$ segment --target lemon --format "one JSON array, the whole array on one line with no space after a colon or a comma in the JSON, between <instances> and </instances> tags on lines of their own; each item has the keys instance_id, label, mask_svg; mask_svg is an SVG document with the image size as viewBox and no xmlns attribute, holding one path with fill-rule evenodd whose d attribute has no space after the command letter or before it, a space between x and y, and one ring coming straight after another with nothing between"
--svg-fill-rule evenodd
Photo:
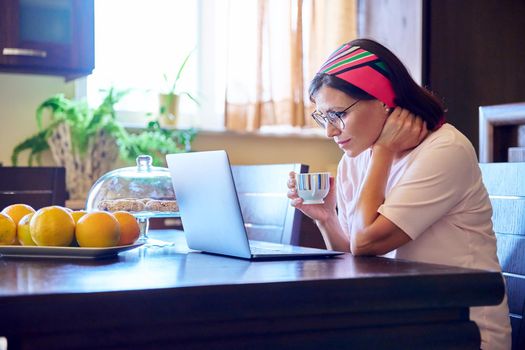
<instances>
[{"instance_id":1,"label":"lemon","mask_svg":"<svg viewBox=\"0 0 525 350\"><path fill-rule=\"evenodd\" d=\"M30 223L30 233L33 240L38 246L68 246L71 244L74 237L75 225L74 219L68 211L61 207L55 206L41 208L32 216Z\"/></svg>"},{"instance_id":2,"label":"lemon","mask_svg":"<svg viewBox=\"0 0 525 350\"><path fill-rule=\"evenodd\" d=\"M16 224L26 215L30 213L34 213L35 211L31 206L24 204L14 204L8 206L2 210L2 213L9 215L13 220Z\"/></svg>"},{"instance_id":3,"label":"lemon","mask_svg":"<svg viewBox=\"0 0 525 350\"><path fill-rule=\"evenodd\" d=\"M81 217L77 223L75 231L76 239L80 247L112 247L117 245L120 239L120 225L116 218L111 214L107 212L99 211L88 213Z\"/></svg>"},{"instance_id":4,"label":"lemon","mask_svg":"<svg viewBox=\"0 0 525 350\"><path fill-rule=\"evenodd\" d=\"M36 246L36 244L33 240L30 233L30 221L34 213L29 213L24 216L19 222L17 226L17 231L18 241L21 245L28 246Z\"/></svg>"},{"instance_id":5,"label":"lemon","mask_svg":"<svg viewBox=\"0 0 525 350\"><path fill-rule=\"evenodd\" d=\"M11 245L16 244L16 225L11 217L4 213L0 213L0 245Z\"/></svg>"}]
</instances>

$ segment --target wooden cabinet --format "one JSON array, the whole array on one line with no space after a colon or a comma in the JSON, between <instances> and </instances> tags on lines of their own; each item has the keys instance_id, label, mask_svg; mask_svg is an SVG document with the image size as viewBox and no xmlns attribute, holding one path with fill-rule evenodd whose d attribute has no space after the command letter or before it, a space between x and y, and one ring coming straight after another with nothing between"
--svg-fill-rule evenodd
<instances>
[{"instance_id":1,"label":"wooden cabinet","mask_svg":"<svg viewBox=\"0 0 525 350\"><path fill-rule=\"evenodd\" d=\"M482 1L472 0L427 0L424 21L425 33L423 45L426 56L423 83L442 96L448 109L447 119L467 136L477 148L479 144L479 107L521 102L525 102L525 47L524 43L525 23L525 0L486 0ZM507 147L517 146L517 126L507 125L495 126L493 136L497 146L503 153L497 152L493 161L507 161Z\"/></svg>"},{"instance_id":2,"label":"wooden cabinet","mask_svg":"<svg viewBox=\"0 0 525 350\"><path fill-rule=\"evenodd\" d=\"M0 5L0 71L4 72L61 75L69 79L90 74L94 67L94 5L93 0L1 0Z\"/></svg>"}]
</instances>

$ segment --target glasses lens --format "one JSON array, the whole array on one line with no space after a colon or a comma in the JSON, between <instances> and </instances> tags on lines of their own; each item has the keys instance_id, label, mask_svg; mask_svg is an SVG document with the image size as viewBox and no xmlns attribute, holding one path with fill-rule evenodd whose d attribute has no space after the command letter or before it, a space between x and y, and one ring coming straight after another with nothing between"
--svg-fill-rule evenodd
<instances>
[{"instance_id":1,"label":"glasses lens","mask_svg":"<svg viewBox=\"0 0 525 350\"><path fill-rule=\"evenodd\" d=\"M320 113L316 111L311 114L312 117L320 127L325 128L326 128L326 122L323 117Z\"/></svg>"},{"instance_id":2,"label":"glasses lens","mask_svg":"<svg viewBox=\"0 0 525 350\"><path fill-rule=\"evenodd\" d=\"M331 125L340 130L344 129L344 124L341 117L336 113L334 112L328 112L327 115L326 119L328 120Z\"/></svg>"}]
</instances>

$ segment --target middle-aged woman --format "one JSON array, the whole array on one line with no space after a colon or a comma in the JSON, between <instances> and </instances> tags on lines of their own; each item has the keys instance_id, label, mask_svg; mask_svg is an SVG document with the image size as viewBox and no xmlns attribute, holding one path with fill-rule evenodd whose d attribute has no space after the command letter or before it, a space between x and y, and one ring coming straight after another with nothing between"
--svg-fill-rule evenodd
<instances>
[{"instance_id":1,"label":"middle-aged woman","mask_svg":"<svg viewBox=\"0 0 525 350\"><path fill-rule=\"evenodd\" d=\"M371 40L359 39L343 45L329 57L311 83L309 92L317 110L311 115L344 152L338 167L336 186L332 177L330 191L323 204L306 205L297 195L294 174L290 174L288 195L293 205L315 220L329 249L351 252L355 255L383 255L415 261L501 271L496 254L496 241L491 222L492 208L482 180L475 152L467 138L451 125L444 122L444 108L440 101L427 91L415 83L399 59L385 47ZM471 317L481 329L481 349L510 349L510 326L506 297L499 306L471 308Z\"/></svg>"}]
</instances>

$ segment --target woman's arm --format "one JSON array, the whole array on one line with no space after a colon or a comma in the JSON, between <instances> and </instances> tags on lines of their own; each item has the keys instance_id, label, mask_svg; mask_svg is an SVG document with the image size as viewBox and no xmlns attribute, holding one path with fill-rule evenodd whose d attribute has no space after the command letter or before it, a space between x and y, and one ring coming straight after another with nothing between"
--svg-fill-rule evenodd
<instances>
[{"instance_id":1,"label":"woman's arm","mask_svg":"<svg viewBox=\"0 0 525 350\"><path fill-rule=\"evenodd\" d=\"M410 237L394 224L376 211L384 203L386 186L393 161L407 151L418 145L426 136L428 132L423 121L406 110L398 107L392 113L387 120L380 136L373 146L371 159L367 174L357 201L352 230L350 249L354 255L373 255L384 254L410 241Z\"/></svg>"},{"instance_id":2,"label":"woman's arm","mask_svg":"<svg viewBox=\"0 0 525 350\"><path fill-rule=\"evenodd\" d=\"M296 190L295 173L291 172L289 175L288 186L289 190L287 195L291 200L291 205L295 207L311 218L314 219L321 232L324 241L328 249L347 252L350 252L350 243L349 238L344 232L338 220L336 209L336 191L334 178L330 176L330 188L329 192L325 198L323 204L315 204L303 205L303 199L299 197Z\"/></svg>"},{"instance_id":3,"label":"woman's arm","mask_svg":"<svg viewBox=\"0 0 525 350\"><path fill-rule=\"evenodd\" d=\"M327 248L332 250L348 252L350 251L350 243L349 238L344 232L340 225L340 224L336 214L327 219L323 221L319 220L315 220L316 223L321 233Z\"/></svg>"}]
</instances>

